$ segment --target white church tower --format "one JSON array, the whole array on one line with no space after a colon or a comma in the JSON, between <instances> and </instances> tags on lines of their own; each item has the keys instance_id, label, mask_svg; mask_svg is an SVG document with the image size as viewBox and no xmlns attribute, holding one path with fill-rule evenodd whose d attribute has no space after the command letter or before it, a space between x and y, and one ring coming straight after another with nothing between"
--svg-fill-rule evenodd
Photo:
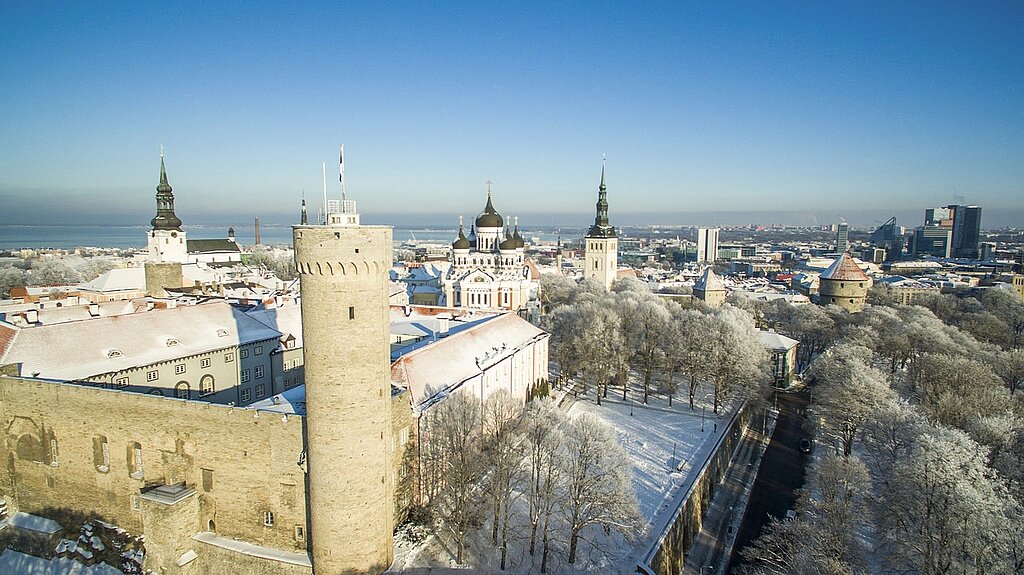
<instances>
[{"instance_id":1,"label":"white church tower","mask_svg":"<svg viewBox=\"0 0 1024 575\"><path fill-rule=\"evenodd\" d=\"M152 229L147 233L148 261L152 263L187 263L187 252L186 233L181 229L182 221L174 214L174 198L171 187L168 182L165 166L163 150L161 146L161 157L160 182L156 189L157 214L151 221Z\"/></svg>"},{"instance_id":2,"label":"white church tower","mask_svg":"<svg viewBox=\"0 0 1024 575\"><path fill-rule=\"evenodd\" d=\"M609 290L617 275L617 238L615 228L609 225L608 216L608 203L606 197L605 171L603 162L599 190L599 197L596 206L597 213L594 224L589 230L585 238L585 278L594 278Z\"/></svg>"}]
</instances>

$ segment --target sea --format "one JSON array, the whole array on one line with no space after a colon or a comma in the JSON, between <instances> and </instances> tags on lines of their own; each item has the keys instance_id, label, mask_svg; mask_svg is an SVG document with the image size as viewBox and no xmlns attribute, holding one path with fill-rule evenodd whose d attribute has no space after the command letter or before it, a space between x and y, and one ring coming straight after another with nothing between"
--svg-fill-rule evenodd
<instances>
[{"instance_id":1,"label":"sea","mask_svg":"<svg viewBox=\"0 0 1024 575\"><path fill-rule=\"evenodd\" d=\"M0 250L6 251L30 248L35 249L115 248L128 249L146 248L146 236L149 226L83 225L0 225ZM393 239L398 244L410 244L428 242L451 242L458 236L457 228L410 226L393 226ZM261 244L272 246L293 244L291 225L260 224ZM524 227L521 231L529 242L554 242L558 237L573 238L583 229L569 228L534 230ZM227 238L227 226L193 225L184 227L189 239L210 239ZM254 226L235 226L236 241L243 246L255 243Z\"/></svg>"}]
</instances>

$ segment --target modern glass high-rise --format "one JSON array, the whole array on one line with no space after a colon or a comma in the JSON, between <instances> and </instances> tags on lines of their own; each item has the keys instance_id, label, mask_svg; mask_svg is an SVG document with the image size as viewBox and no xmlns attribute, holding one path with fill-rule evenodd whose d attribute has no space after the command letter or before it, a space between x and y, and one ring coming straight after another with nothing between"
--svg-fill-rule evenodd
<instances>
[{"instance_id":1,"label":"modern glass high-rise","mask_svg":"<svg viewBox=\"0 0 1024 575\"><path fill-rule=\"evenodd\" d=\"M947 207L954 210L952 234L952 247L953 257L972 259L977 259L979 255L979 247L981 212L981 208L977 206L956 205Z\"/></svg>"}]
</instances>

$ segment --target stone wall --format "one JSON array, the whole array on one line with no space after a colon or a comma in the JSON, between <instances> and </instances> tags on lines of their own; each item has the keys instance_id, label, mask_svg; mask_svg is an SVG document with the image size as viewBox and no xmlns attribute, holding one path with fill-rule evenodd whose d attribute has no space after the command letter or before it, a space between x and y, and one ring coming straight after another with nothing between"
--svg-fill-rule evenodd
<instances>
[{"instance_id":1,"label":"stone wall","mask_svg":"<svg viewBox=\"0 0 1024 575\"><path fill-rule=\"evenodd\" d=\"M695 538L700 530L704 516L710 506L717 487L728 471L751 416L750 404L746 404L731 419L728 427L702 468L698 471L698 475L672 521L647 556L646 567L658 575L679 575L683 573L684 562Z\"/></svg>"},{"instance_id":2,"label":"stone wall","mask_svg":"<svg viewBox=\"0 0 1024 575\"><path fill-rule=\"evenodd\" d=\"M4 433L0 451L6 466L0 472L0 497L7 500L11 509L54 518L82 514L113 523L137 533L145 533L154 545L158 539L144 523L140 492L156 485L184 482L195 490L191 525L181 526L181 534L212 530L219 535L281 550L306 552L308 527L303 467L304 426L302 418L227 406L0 375L0 420Z\"/></svg>"}]
</instances>

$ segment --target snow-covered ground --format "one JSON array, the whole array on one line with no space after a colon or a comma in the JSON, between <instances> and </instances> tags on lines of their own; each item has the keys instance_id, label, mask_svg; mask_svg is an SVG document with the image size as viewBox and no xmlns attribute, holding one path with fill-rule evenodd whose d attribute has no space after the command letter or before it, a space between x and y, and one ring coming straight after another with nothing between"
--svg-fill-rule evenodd
<instances>
[{"instance_id":1,"label":"snow-covered ground","mask_svg":"<svg viewBox=\"0 0 1024 575\"><path fill-rule=\"evenodd\" d=\"M636 401L622 401L621 390L617 396L612 390L599 407L592 392L585 398L566 397L561 404L571 418L589 413L611 426L628 456L628 463L633 469L633 484L641 514L647 523L638 544L632 545L615 536L599 540L599 549L586 555L587 560L574 567L565 563L563 558L554 558L549 573L617 572L630 573L634 571L636 558L644 553L665 526L719 437L724 431L732 413L724 409L721 417L712 413L710 402L706 404L702 425L701 402L691 411L685 397L675 397L671 409L665 397L652 395L646 405ZM467 555L471 558L472 566L456 566L444 541L424 530L415 537L400 532L396 540L396 559L390 573L451 573L468 570L479 573L500 573L487 536L473 537ZM524 551L524 543L510 545L510 569L504 572L538 572L539 562ZM631 389L630 397L640 397Z\"/></svg>"},{"instance_id":2,"label":"snow-covered ground","mask_svg":"<svg viewBox=\"0 0 1024 575\"><path fill-rule=\"evenodd\" d=\"M35 575L123 575L122 572L109 565L101 563L91 566L87 566L71 559L57 558L50 560L43 559L8 549L0 554L0 573L4 574Z\"/></svg>"}]
</instances>

